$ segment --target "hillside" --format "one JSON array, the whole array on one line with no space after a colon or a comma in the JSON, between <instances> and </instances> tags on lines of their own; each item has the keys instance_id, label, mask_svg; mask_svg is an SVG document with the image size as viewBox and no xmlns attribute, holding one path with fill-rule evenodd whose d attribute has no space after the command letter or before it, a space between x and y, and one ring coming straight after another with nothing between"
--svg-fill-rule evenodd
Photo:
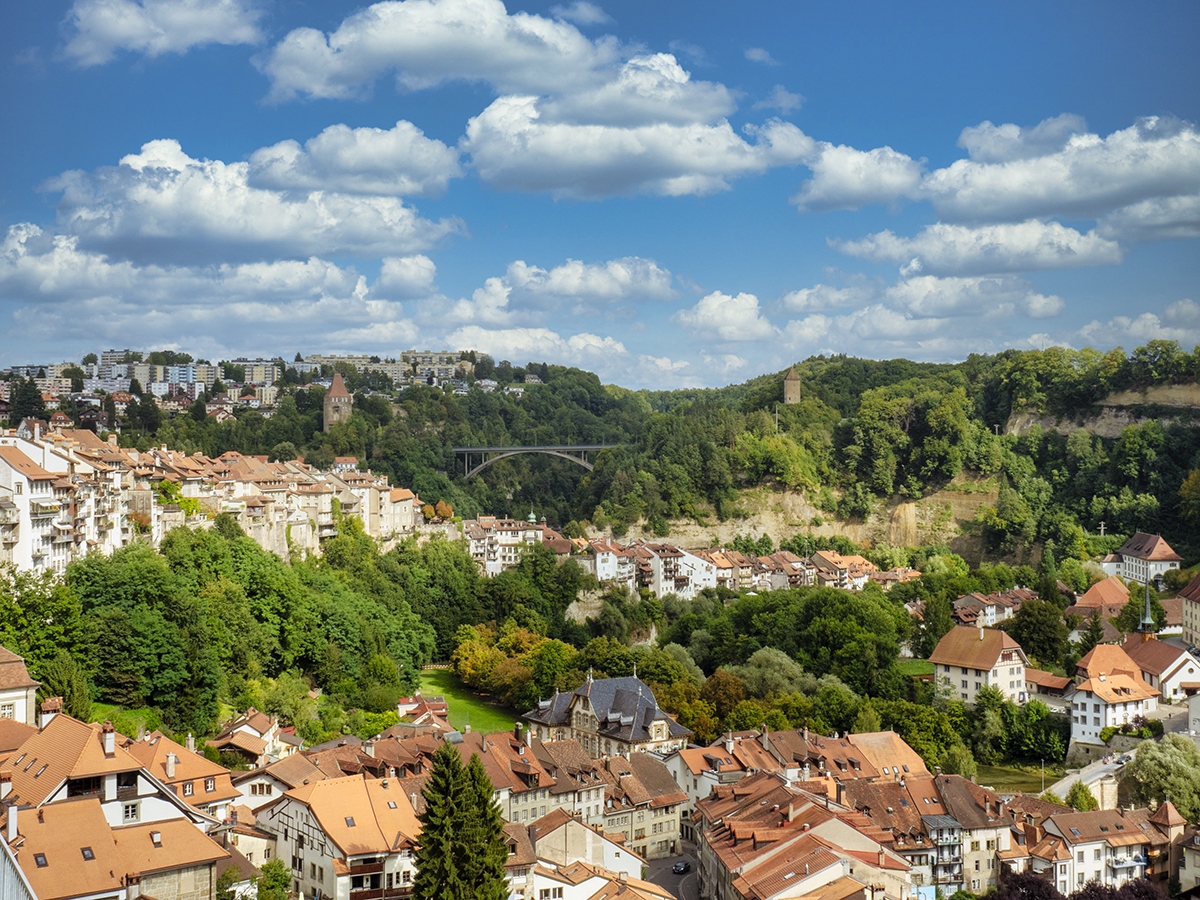
<instances>
[{"instance_id":1,"label":"hillside","mask_svg":"<svg viewBox=\"0 0 1200 900\"><path fill-rule=\"evenodd\" d=\"M195 412L159 423L127 422L121 440L142 445L157 443L216 456L228 450L290 458L298 453L320 467L350 455L430 502L447 501L458 515L526 515L531 509L570 535L643 533L705 543L710 536L754 531L780 537L842 534L869 545L950 541L972 558L1021 559L1047 543L1061 556L1082 558L1105 549L1094 537L1102 520L1110 535L1159 530L1185 555L1200 555L1190 518L1200 507L1200 445L1196 415L1200 356L1159 340L1128 353L1058 348L971 357L958 365L816 356L795 364L801 383L800 402L783 404L783 371L712 391L637 392L604 384L590 372L539 363L522 367L478 356L474 370L504 386L531 378L522 396L473 388L463 393L424 384L394 392L388 379L338 364L356 401L351 421L322 430L323 388L305 385L290 369L273 417L248 409L222 424ZM517 455L467 480L451 449L457 445L603 443L620 445L597 455L593 472L546 456Z\"/></svg>"}]
</instances>

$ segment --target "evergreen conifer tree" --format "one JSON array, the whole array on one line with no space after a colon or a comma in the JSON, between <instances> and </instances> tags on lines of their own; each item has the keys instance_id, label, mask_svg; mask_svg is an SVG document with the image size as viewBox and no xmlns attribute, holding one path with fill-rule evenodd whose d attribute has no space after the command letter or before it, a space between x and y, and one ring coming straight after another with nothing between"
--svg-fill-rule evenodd
<instances>
[{"instance_id":1,"label":"evergreen conifer tree","mask_svg":"<svg viewBox=\"0 0 1200 900\"><path fill-rule=\"evenodd\" d=\"M463 854L456 852L464 808L469 801L465 787L466 776L459 754L451 743L443 743L434 754L430 777L423 792L426 807L420 818L422 830L415 858L416 873L413 882L413 900L468 900L472 896L464 883L459 868Z\"/></svg>"},{"instance_id":2,"label":"evergreen conifer tree","mask_svg":"<svg viewBox=\"0 0 1200 900\"><path fill-rule=\"evenodd\" d=\"M504 823L499 808L493 799L493 786L480 758L476 753L466 768L462 794L464 798L464 822L459 834L460 872L469 896L478 900L504 900L509 894L503 865L507 859L507 849L504 837Z\"/></svg>"}]
</instances>

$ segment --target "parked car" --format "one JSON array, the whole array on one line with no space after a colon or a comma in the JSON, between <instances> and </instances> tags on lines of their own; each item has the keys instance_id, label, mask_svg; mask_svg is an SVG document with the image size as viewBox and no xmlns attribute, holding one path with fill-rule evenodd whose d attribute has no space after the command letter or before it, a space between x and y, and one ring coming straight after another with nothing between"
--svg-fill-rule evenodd
<instances>
[{"instance_id":1,"label":"parked car","mask_svg":"<svg viewBox=\"0 0 1200 900\"><path fill-rule=\"evenodd\" d=\"M691 866L689 862L685 861L682 861L675 864L672 868L672 872L677 875L686 873L691 870Z\"/></svg>"}]
</instances>

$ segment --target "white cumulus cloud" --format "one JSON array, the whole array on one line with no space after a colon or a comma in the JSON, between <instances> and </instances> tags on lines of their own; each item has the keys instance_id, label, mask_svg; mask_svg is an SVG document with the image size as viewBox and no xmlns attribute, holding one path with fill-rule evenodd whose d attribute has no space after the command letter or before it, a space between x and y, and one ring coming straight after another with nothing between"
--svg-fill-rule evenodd
<instances>
[{"instance_id":1,"label":"white cumulus cloud","mask_svg":"<svg viewBox=\"0 0 1200 900\"><path fill-rule=\"evenodd\" d=\"M543 327L488 329L474 324L454 330L446 339L449 346L478 349L498 359L523 360L550 360L575 365L597 365L614 358L628 355L624 345L614 338L584 332L564 337L551 329Z\"/></svg>"},{"instance_id":2,"label":"white cumulus cloud","mask_svg":"<svg viewBox=\"0 0 1200 900\"><path fill-rule=\"evenodd\" d=\"M300 95L329 98L345 98L359 95L384 73L394 72L400 87L419 90L453 80L482 81L502 92L546 93L598 81L597 71L617 60L617 44L607 38L593 43L568 22L525 13L509 14L501 0L392 0L376 3L349 16L329 35L312 28L295 28L258 63L272 82L271 96L278 100Z\"/></svg>"},{"instance_id":3,"label":"white cumulus cloud","mask_svg":"<svg viewBox=\"0 0 1200 900\"><path fill-rule=\"evenodd\" d=\"M745 292L731 295L716 291L704 297L692 308L678 311L672 318L699 335L707 335L715 340L736 342L768 339L776 334L776 328L763 316L757 296Z\"/></svg>"},{"instance_id":4,"label":"white cumulus cloud","mask_svg":"<svg viewBox=\"0 0 1200 900\"><path fill-rule=\"evenodd\" d=\"M458 151L428 137L411 122L401 120L391 129L369 128L350 128L343 124L330 126L301 146L296 140L288 140L255 151L250 158L249 182L251 186L283 191L323 190L357 194L392 195L441 194L451 178L462 176Z\"/></svg>"},{"instance_id":5,"label":"white cumulus cloud","mask_svg":"<svg viewBox=\"0 0 1200 900\"><path fill-rule=\"evenodd\" d=\"M57 210L62 230L80 237L81 245L103 249L130 257L186 262L214 259L256 259L341 254L380 256L428 249L444 236L462 230L458 220L428 221L394 197L362 196L316 191L294 195L250 186L248 163L192 159L175 140L156 140L143 145L139 153L126 155L117 166L88 172L68 172L47 185L63 193Z\"/></svg>"},{"instance_id":6,"label":"white cumulus cloud","mask_svg":"<svg viewBox=\"0 0 1200 900\"><path fill-rule=\"evenodd\" d=\"M635 299L668 300L675 296L671 272L651 260L635 257L628 257L597 264L588 264L572 259L561 265L548 270L517 260L508 267L507 281L517 288L530 293L595 302L606 302Z\"/></svg>"},{"instance_id":7,"label":"white cumulus cloud","mask_svg":"<svg viewBox=\"0 0 1200 900\"><path fill-rule=\"evenodd\" d=\"M1001 161L959 160L928 175L922 190L941 217L957 220L1017 221L1035 217L1074 215L1092 217L1150 199L1194 195L1200 192L1200 133L1192 126L1169 118L1149 117L1104 138L1092 133L1070 133L1061 149L1035 156L1019 156Z\"/></svg>"},{"instance_id":8,"label":"white cumulus cloud","mask_svg":"<svg viewBox=\"0 0 1200 900\"><path fill-rule=\"evenodd\" d=\"M401 304L376 296L359 272L319 258L197 266L138 265L81 248L75 236L45 234L38 226L23 224L10 227L0 247L0 301L13 308L11 324L5 325L6 338L23 342L53 341L62 348L91 348L101 341L163 346L178 342L180 334L191 335L189 350L206 354L260 352L264 332L275 342L307 346L316 333L331 347L358 347L385 350L413 342L419 333Z\"/></svg>"},{"instance_id":9,"label":"white cumulus cloud","mask_svg":"<svg viewBox=\"0 0 1200 900\"><path fill-rule=\"evenodd\" d=\"M590 198L620 194L647 193L671 196L708 194L728 189L731 179L800 161L808 152L813 142L792 124L774 121L748 131L754 142L743 140L724 119L714 124L677 125L662 123L630 127L544 122L537 97L501 97L469 122L464 143L481 178L501 188L552 192L557 195Z\"/></svg>"},{"instance_id":10,"label":"white cumulus cloud","mask_svg":"<svg viewBox=\"0 0 1200 900\"><path fill-rule=\"evenodd\" d=\"M154 57L167 53L183 53L192 47L210 44L256 44L262 39L258 24L261 13L256 4L245 0L76 0L67 15L66 26L69 36L64 53L81 66L93 66L109 62L118 51L126 50Z\"/></svg>"},{"instance_id":11,"label":"white cumulus cloud","mask_svg":"<svg viewBox=\"0 0 1200 900\"><path fill-rule=\"evenodd\" d=\"M983 163L999 163L1048 155L1062 150L1074 135L1087 133L1086 121L1081 117L1073 114L1065 114L1044 120L1035 126L1027 128L1010 123L999 125L986 121L977 126L967 127L961 132L958 145L967 150L971 159Z\"/></svg>"},{"instance_id":12,"label":"white cumulus cloud","mask_svg":"<svg viewBox=\"0 0 1200 900\"><path fill-rule=\"evenodd\" d=\"M904 264L906 272L946 275L988 274L1066 268L1120 263L1124 255L1117 242L1100 237L1094 230L1084 234L1055 222L1030 220L1020 223L1007 223L974 227L939 223L927 227L914 238L899 237L889 230L868 236L858 241L830 241L831 245L846 254L874 261Z\"/></svg>"},{"instance_id":13,"label":"white cumulus cloud","mask_svg":"<svg viewBox=\"0 0 1200 900\"><path fill-rule=\"evenodd\" d=\"M1029 316L1039 318L1060 314L1065 305L1061 298L1039 294L1024 280L1010 276L988 277L940 277L922 275L902 280L889 287L885 293L888 304L915 316L934 318L953 316L1005 316L1019 310Z\"/></svg>"},{"instance_id":14,"label":"white cumulus cloud","mask_svg":"<svg viewBox=\"0 0 1200 900\"><path fill-rule=\"evenodd\" d=\"M874 203L894 203L905 198L915 198L920 188L923 169L923 163L889 147L863 151L844 145L833 145L822 141L806 161L813 175L791 199L801 210L856 209Z\"/></svg>"}]
</instances>

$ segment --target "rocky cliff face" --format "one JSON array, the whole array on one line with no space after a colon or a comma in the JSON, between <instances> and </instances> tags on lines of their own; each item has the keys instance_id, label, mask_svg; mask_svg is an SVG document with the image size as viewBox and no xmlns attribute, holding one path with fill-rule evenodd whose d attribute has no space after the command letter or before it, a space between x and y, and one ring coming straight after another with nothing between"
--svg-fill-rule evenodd
<instances>
[{"instance_id":1,"label":"rocky cliff face","mask_svg":"<svg viewBox=\"0 0 1200 900\"><path fill-rule=\"evenodd\" d=\"M1021 435L1036 423L1046 430L1067 434L1081 427L1104 438L1114 439L1120 436L1123 429L1131 425L1140 425L1156 419L1165 426L1174 422L1192 422L1200 413L1200 384L1157 385L1142 391L1128 391L1110 395L1097 404L1098 412L1094 409L1081 410L1079 415L1056 417L1032 411L1014 413L1006 425L1006 432Z\"/></svg>"}]
</instances>

